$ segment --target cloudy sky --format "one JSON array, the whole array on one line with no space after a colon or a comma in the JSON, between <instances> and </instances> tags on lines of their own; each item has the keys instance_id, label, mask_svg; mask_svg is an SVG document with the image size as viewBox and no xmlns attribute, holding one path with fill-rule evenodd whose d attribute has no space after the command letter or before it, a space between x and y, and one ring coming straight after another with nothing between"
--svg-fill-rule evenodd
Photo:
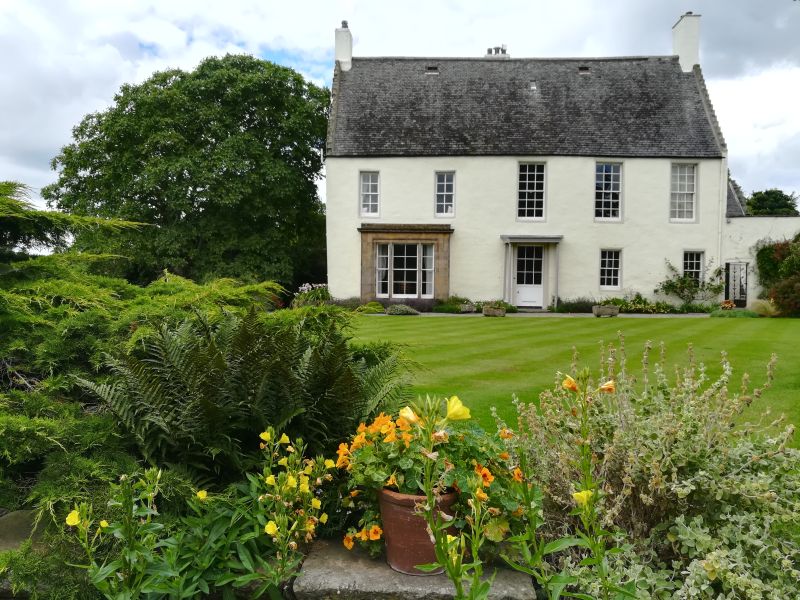
<instances>
[{"instance_id":1,"label":"cloudy sky","mask_svg":"<svg viewBox=\"0 0 800 600\"><path fill-rule=\"evenodd\" d=\"M671 26L687 9L701 14L701 63L728 146L732 173L746 192L773 187L800 192L800 0L512 0L408 0L390 2L373 0L0 0L0 180L19 180L37 189L55 179L49 162L70 139L71 129L85 114L107 108L122 83L141 82L155 71L173 67L192 69L204 56L246 52L292 67L319 84L329 85L332 70L334 29L344 18L350 22L356 56L482 56L488 46L506 44L512 57L671 55Z\"/></svg>"}]
</instances>

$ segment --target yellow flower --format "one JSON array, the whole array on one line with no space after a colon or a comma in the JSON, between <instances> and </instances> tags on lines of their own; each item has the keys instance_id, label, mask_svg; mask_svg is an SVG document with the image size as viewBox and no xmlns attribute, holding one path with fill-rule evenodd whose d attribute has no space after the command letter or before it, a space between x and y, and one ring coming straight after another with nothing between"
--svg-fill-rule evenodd
<instances>
[{"instance_id":1,"label":"yellow flower","mask_svg":"<svg viewBox=\"0 0 800 600\"><path fill-rule=\"evenodd\" d=\"M314 521L310 520L308 520L306 524L305 529L308 533L312 533L313 534L315 530L315 525Z\"/></svg>"},{"instance_id":2,"label":"yellow flower","mask_svg":"<svg viewBox=\"0 0 800 600\"><path fill-rule=\"evenodd\" d=\"M569 375L565 375L565 379L562 382L562 387L567 390L577 392L578 390L577 382Z\"/></svg>"},{"instance_id":3,"label":"yellow flower","mask_svg":"<svg viewBox=\"0 0 800 600\"><path fill-rule=\"evenodd\" d=\"M324 464L325 468L327 469L331 469L335 467L335 462L331 459L325 459Z\"/></svg>"},{"instance_id":4,"label":"yellow flower","mask_svg":"<svg viewBox=\"0 0 800 600\"><path fill-rule=\"evenodd\" d=\"M274 475L271 474L265 478L265 483L268 485L273 486L277 483L276 482Z\"/></svg>"},{"instance_id":5,"label":"yellow flower","mask_svg":"<svg viewBox=\"0 0 800 600\"><path fill-rule=\"evenodd\" d=\"M315 509L319 509L321 506L321 501L317 498L313 498L311 501L311 507Z\"/></svg>"},{"instance_id":6,"label":"yellow flower","mask_svg":"<svg viewBox=\"0 0 800 600\"><path fill-rule=\"evenodd\" d=\"M303 473L306 475L311 475L313 468L314 464L310 463L306 465L307 466L303 469Z\"/></svg>"},{"instance_id":7,"label":"yellow flower","mask_svg":"<svg viewBox=\"0 0 800 600\"><path fill-rule=\"evenodd\" d=\"M470 410L466 407L463 404L457 396L453 396L447 400L447 413L446 418L451 421L458 420L465 420L470 419Z\"/></svg>"},{"instance_id":8,"label":"yellow flower","mask_svg":"<svg viewBox=\"0 0 800 600\"><path fill-rule=\"evenodd\" d=\"M413 411L409 405L399 411L399 416L409 423L415 423L419 421L419 417Z\"/></svg>"},{"instance_id":9,"label":"yellow flower","mask_svg":"<svg viewBox=\"0 0 800 600\"><path fill-rule=\"evenodd\" d=\"M201 501L203 501L207 499L208 494L206 490L201 490L196 493L196 497Z\"/></svg>"},{"instance_id":10,"label":"yellow flower","mask_svg":"<svg viewBox=\"0 0 800 600\"><path fill-rule=\"evenodd\" d=\"M292 475L287 476L286 487L292 489L293 489L297 487L297 482L296 478Z\"/></svg>"},{"instance_id":11,"label":"yellow flower","mask_svg":"<svg viewBox=\"0 0 800 600\"><path fill-rule=\"evenodd\" d=\"M346 548L346 549L350 550L353 548L354 544L354 539L352 535L348 534L344 536L343 540L343 544Z\"/></svg>"},{"instance_id":12,"label":"yellow flower","mask_svg":"<svg viewBox=\"0 0 800 600\"><path fill-rule=\"evenodd\" d=\"M288 459L287 457L283 457L278 461L278 465L280 466L287 467L288 465Z\"/></svg>"},{"instance_id":13,"label":"yellow flower","mask_svg":"<svg viewBox=\"0 0 800 600\"><path fill-rule=\"evenodd\" d=\"M108 521L104 520L101 520L99 524L100 527L104 529L109 527L109 525Z\"/></svg>"},{"instance_id":14,"label":"yellow flower","mask_svg":"<svg viewBox=\"0 0 800 600\"><path fill-rule=\"evenodd\" d=\"M388 479L385 484L385 487L397 486L397 481L396 476L393 472L390 477Z\"/></svg>"},{"instance_id":15,"label":"yellow flower","mask_svg":"<svg viewBox=\"0 0 800 600\"><path fill-rule=\"evenodd\" d=\"M479 487L475 490L474 494L475 498L481 502L484 502L488 500L488 495Z\"/></svg>"},{"instance_id":16,"label":"yellow flower","mask_svg":"<svg viewBox=\"0 0 800 600\"><path fill-rule=\"evenodd\" d=\"M310 493L310 490L309 485L306 481L306 483L301 483L299 487L299 492L302 493L306 494Z\"/></svg>"},{"instance_id":17,"label":"yellow flower","mask_svg":"<svg viewBox=\"0 0 800 600\"><path fill-rule=\"evenodd\" d=\"M77 510L72 510L66 518L66 524L69 526L77 526L80 522L80 518L79 514Z\"/></svg>"},{"instance_id":18,"label":"yellow flower","mask_svg":"<svg viewBox=\"0 0 800 600\"><path fill-rule=\"evenodd\" d=\"M328 520L328 516L327 513L322 513L322 514L319 518L320 523L325 524L326 524Z\"/></svg>"},{"instance_id":19,"label":"yellow flower","mask_svg":"<svg viewBox=\"0 0 800 600\"><path fill-rule=\"evenodd\" d=\"M377 525L373 525L369 531L369 539L373 541L380 539L383 532L381 528Z\"/></svg>"},{"instance_id":20,"label":"yellow flower","mask_svg":"<svg viewBox=\"0 0 800 600\"><path fill-rule=\"evenodd\" d=\"M275 536L278 531L278 527L276 523L271 520L265 525L264 529L265 533L271 536Z\"/></svg>"},{"instance_id":21,"label":"yellow flower","mask_svg":"<svg viewBox=\"0 0 800 600\"><path fill-rule=\"evenodd\" d=\"M614 380L610 380L605 383L599 387L599 390L606 393L614 393L616 389L615 386L615 382Z\"/></svg>"},{"instance_id":22,"label":"yellow flower","mask_svg":"<svg viewBox=\"0 0 800 600\"><path fill-rule=\"evenodd\" d=\"M260 432L259 438L263 441L268 443L271 439L271 434L269 431L265 431L261 433Z\"/></svg>"},{"instance_id":23,"label":"yellow flower","mask_svg":"<svg viewBox=\"0 0 800 600\"><path fill-rule=\"evenodd\" d=\"M279 441L280 444L289 444L290 442L290 440L286 433L283 433L280 438Z\"/></svg>"},{"instance_id":24,"label":"yellow flower","mask_svg":"<svg viewBox=\"0 0 800 600\"><path fill-rule=\"evenodd\" d=\"M573 493L573 498L577 505L582 508L586 506L592 498L593 494L593 490L584 490L582 491Z\"/></svg>"}]
</instances>

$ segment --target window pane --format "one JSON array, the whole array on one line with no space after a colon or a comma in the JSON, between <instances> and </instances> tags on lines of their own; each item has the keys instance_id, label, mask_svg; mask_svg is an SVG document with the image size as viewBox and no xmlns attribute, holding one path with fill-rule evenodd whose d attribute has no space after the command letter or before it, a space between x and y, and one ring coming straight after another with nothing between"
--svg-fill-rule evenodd
<instances>
[{"instance_id":1,"label":"window pane","mask_svg":"<svg viewBox=\"0 0 800 600\"><path fill-rule=\"evenodd\" d=\"M596 168L595 191L595 218L602 219L620 219L621 176L621 165L609 163L597 163Z\"/></svg>"},{"instance_id":2,"label":"window pane","mask_svg":"<svg viewBox=\"0 0 800 600\"><path fill-rule=\"evenodd\" d=\"M619 287L620 283L620 256L621 252L618 250L601 250L600 275L600 287Z\"/></svg>"},{"instance_id":3,"label":"window pane","mask_svg":"<svg viewBox=\"0 0 800 600\"><path fill-rule=\"evenodd\" d=\"M436 179L435 206L435 211L437 215L449 215L454 213L454 173L450 172L436 172Z\"/></svg>"},{"instance_id":4,"label":"window pane","mask_svg":"<svg viewBox=\"0 0 800 600\"><path fill-rule=\"evenodd\" d=\"M703 252L693 252L684 252L683 267L684 275L692 278L699 282L702 278L703 264Z\"/></svg>"},{"instance_id":5,"label":"window pane","mask_svg":"<svg viewBox=\"0 0 800 600\"><path fill-rule=\"evenodd\" d=\"M361 179L360 191L361 201L361 214L366 215L377 215L379 212L379 172L361 172Z\"/></svg>"},{"instance_id":6,"label":"window pane","mask_svg":"<svg viewBox=\"0 0 800 600\"><path fill-rule=\"evenodd\" d=\"M673 164L671 168L671 191L670 214L670 219L687 220L693 220L695 213L695 165L687 164Z\"/></svg>"},{"instance_id":7,"label":"window pane","mask_svg":"<svg viewBox=\"0 0 800 600\"><path fill-rule=\"evenodd\" d=\"M519 164L519 171L518 204L518 217L525 218L544 218L544 171L545 165L541 164Z\"/></svg>"},{"instance_id":8,"label":"window pane","mask_svg":"<svg viewBox=\"0 0 800 600\"><path fill-rule=\"evenodd\" d=\"M389 292L389 244L379 244L377 248L377 263L376 267L377 271L376 288L377 295L388 296Z\"/></svg>"}]
</instances>

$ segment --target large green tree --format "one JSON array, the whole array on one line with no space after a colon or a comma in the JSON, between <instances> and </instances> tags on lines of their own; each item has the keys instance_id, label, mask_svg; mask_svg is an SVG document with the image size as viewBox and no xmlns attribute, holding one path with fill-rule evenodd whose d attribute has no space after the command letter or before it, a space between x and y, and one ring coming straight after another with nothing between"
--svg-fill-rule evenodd
<instances>
[{"instance_id":1,"label":"large green tree","mask_svg":"<svg viewBox=\"0 0 800 600\"><path fill-rule=\"evenodd\" d=\"M324 209L315 190L322 166L329 100L328 90L309 83L293 70L248 56L230 55L223 58L207 58L192 73L176 69L157 73L141 84L123 86L109 109L88 115L73 129L73 139L52 162L59 180L41 191L52 206L74 214L121 218L146 223L153 226L112 237L94 232L79 233L74 244L79 249L123 254L129 258L124 275L136 282L150 281L164 269L200 281L220 276L294 283L301 279L318 280L324 276Z\"/></svg>"},{"instance_id":2,"label":"large green tree","mask_svg":"<svg viewBox=\"0 0 800 600\"><path fill-rule=\"evenodd\" d=\"M747 213L751 215L778 216L784 215L795 216L799 215L797 208L797 199L794 194L788 194L778 189L769 189L767 190L754 192L751 197L747 200Z\"/></svg>"}]
</instances>

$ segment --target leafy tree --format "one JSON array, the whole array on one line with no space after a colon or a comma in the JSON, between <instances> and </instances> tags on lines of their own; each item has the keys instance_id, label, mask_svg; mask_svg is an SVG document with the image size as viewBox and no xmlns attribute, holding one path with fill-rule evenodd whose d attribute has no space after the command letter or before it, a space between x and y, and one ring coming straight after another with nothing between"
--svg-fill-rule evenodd
<instances>
[{"instance_id":1,"label":"leafy tree","mask_svg":"<svg viewBox=\"0 0 800 600\"><path fill-rule=\"evenodd\" d=\"M314 182L319 178L327 123L328 91L309 83L293 70L248 56L230 55L205 59L192 73L176 69L157 73L139 85L123 85L110 109L88 115L73 129L73 141L51 162L59 180L41 191L49 203L72 214L122 218L155 225L110 239L100 233L82 232L76 237L75 248L121 254L131 259L123 275L136 282L152 281L163 269L199 281L223 276L254 280L277 280L289 284L324 276L324 213Z\"/></svg>"},{"instance_id":2,"label":"leafy tree","mask_svg":"<svg viewBox=\"0 0 800 600\"><path fill-rule=\"evenodd\" d=\"M790 195L778 189L769 189L764 191L754 192L751 197L747 200L747 213L751 215L768 215L779 216L783 215L796 216L800 215L797 209L797 199L794 193Z\"/></svg>"}]
</instances>

